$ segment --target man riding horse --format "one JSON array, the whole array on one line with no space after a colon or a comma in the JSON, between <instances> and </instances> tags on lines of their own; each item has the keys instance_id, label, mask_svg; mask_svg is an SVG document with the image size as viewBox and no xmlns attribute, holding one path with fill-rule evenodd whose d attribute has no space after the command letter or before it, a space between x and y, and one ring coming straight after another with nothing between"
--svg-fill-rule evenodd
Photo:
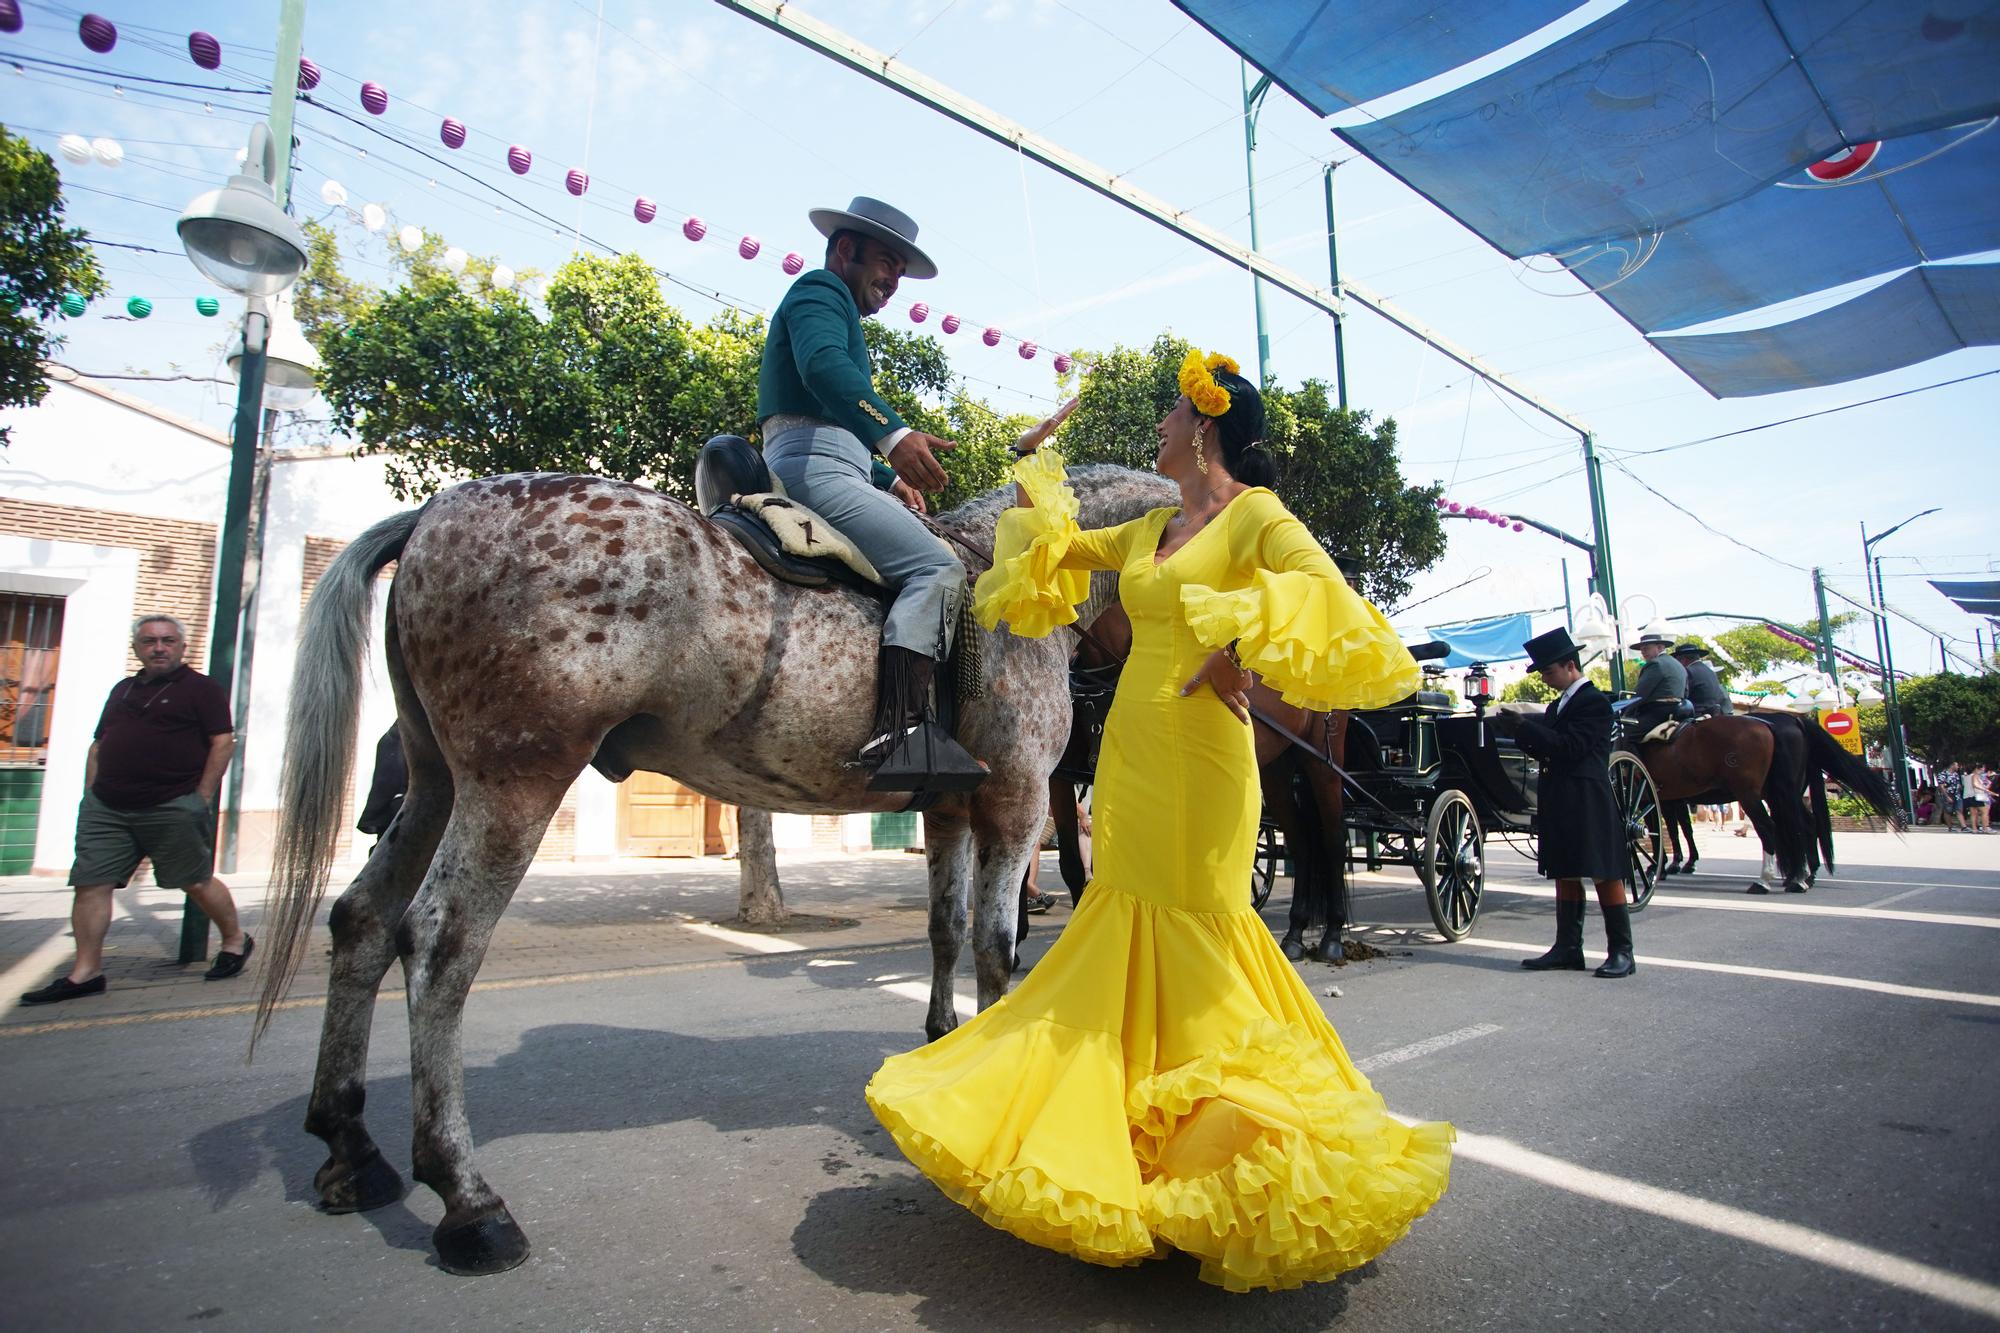
<instances>
[{"instance_id":1,"label":"man riding horse","mask_svg":"<svg viewBox=\"0 0 2000 1333\"><path fill-rule=\"evenodd\" d=\"M1733 715L1733 706L1713 667L1701 659L1711 656L1709 650L1694 642L1684 642L1674 646L1669 656L1685 670L1687 681L1685 697L1692 707L1696 718Z\"/></svg>"},{"instance_id":2,"label":"man riding horse","mask_svg":"<svg viewBox=\"0 0 2000 1333\"><path fill-rule=\"evenodd\" d=\"M959 559L915 516L926 508L922 493L942 491L948 478L934 455L955 448L955 443L910 428L875 390L861 320L885 307L903 278L936 277L937 265L914 243L919 228L906 214L873 198L856 197L847 209L812 209L811 223L828 238L824 267L804 273L792 285L771 319L762 355L757 408L766 462L788 496L840 530L879 573L892 594L879 655L876 717L857 761L872 772L871 790L922 790L939 771L975 774L983 766L940 730L909 746L926 721L936 664L947 652L966 597L966 573Z\"/></svg>"},{"instance_id":3,"label":"man riding horse","mask_svg":"<svg viewBox=\"0 0 2000 1333\"><path fill-rule=\"evenodd\" d=\"M1658 632L1646 632L1632 646L1645 660L1634 687L1634 696L1613 706L1621 716L1626 735L1633 743L1641 740L1655 727L1671 718L1686 695L1687 673L1680 663L1666 654L1672 640Z\"/></svg>"}]
</instances>

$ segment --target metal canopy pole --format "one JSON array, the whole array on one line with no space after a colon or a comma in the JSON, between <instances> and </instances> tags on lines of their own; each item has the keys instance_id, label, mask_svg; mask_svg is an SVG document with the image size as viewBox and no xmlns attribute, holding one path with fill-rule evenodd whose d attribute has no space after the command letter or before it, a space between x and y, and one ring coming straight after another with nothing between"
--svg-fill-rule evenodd
<instances>
[{"instance_id":1,"label":"metal canopy pole","mask_svg":"<svg viewBox=\"0 0 2000 1333\"><path fill-rule=\"evenodd\" d=\"M1263 100L1272 85L1272 77L1266 73L1253 86L1250 81L1247 61L1240 61L1244 93L1244 118L1246 171L1251 247L1253 253L1260 249L1255 187L1256 124ZM1270 344L1263 292L1263 280L1252 271L1252 280L1257 342L1260 390L1271 383Z\"/></svg>"},{"instance_id":2,"label":"metal canopy pole","mask_svg":"<svg viewBox=\"0 0 2000 1333\"><path fill-rule=\"evenodd\" d=\"M1334 198L1334 172L1336 164L1330 162L1324 172L1330 283L1336 292L1341 290L1337 244L1337 228ZM1344 354L1344 315L1337 309L1332 314L1334 326L1334 352L1338 406L1346 411L1349 406Z\"/></svg>"},{"instance_id":3,"label":"metal canopy pole","mask_svg":"<svg viewBox=\"0 0 2000 1333\"><path fill-rule=\"evenodd\" d=\"M1837 679L1838 674L1831 634L1830 618L1825 585L1821 568L1813 567L1812 576L1819 619L1820 668L1831 678Z\"/></svg>"}]
</instances>

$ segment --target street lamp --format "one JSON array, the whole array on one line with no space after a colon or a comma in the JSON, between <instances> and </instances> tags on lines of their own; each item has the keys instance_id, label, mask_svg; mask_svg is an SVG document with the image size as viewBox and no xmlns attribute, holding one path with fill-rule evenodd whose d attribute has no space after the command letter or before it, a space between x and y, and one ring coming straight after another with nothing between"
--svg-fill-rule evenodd
<instances>
[{"instance_id":1,"label":"street lamp","mask_svg":"<svg viewBox=\"0 0 2000 1333\"><path fill-rule=\"evenodd\" d=\"M1914 805L1908 774L1907 745L1902 722L1886 613L1886 592L1882 589L1879 562L1872 555L1872 547L1911 522L1941 510L1934 507L1913 515L1872 537L1868 535L1864 521L1861 525L1864 555L1863 571L1868 583L1870 606L1874 616L1878 650L1886 699L1886 720L1891 762L1894 770L1894 788L1905 813L1913 817Z\"/></svg>"},{"instance_id":2,"label":"street lamp","mask_svg":"<svg viewBox=\"0 0 2000 1333\"><path fill-rule=\"evenodd\" d=\"M236 699L237 651L241 626L247 539L266 386L271 322L264 300L287 291L303 271L307 257L304 233L277 203L278 159L269 127L261 121L252 127L243 171L221 188L199 196L183 211L176 228L190 260L202 274L249 301L233 362L239 389L217 568L208 660L209 672L236 704L235 716L242 721L244 700ZM201 960L207 953L207 920L190 901L183 915L179 957L183 963ZM297 389L297 361L281 361L275 368L280 395ZM225 843L233 848L237 810L233 799L225 818Z\"/></svg>"},{"instance_id":3,"label":"street lamp","mask_svg":"<svg viewBox=\"0 0 2000 1333\"><path fill-rule=\"evenodd\" d=\"M300 411L308 406L318 391L317 377L321 360L294 316L289 297L282 295L272 298L265 310L269 321L265 355L264 407L274 411ZM232 375L240 380L245 352L244 332L240 329L225 357ZM253 297L252 305L264 305Z\"/></svg>"}]
</instances>

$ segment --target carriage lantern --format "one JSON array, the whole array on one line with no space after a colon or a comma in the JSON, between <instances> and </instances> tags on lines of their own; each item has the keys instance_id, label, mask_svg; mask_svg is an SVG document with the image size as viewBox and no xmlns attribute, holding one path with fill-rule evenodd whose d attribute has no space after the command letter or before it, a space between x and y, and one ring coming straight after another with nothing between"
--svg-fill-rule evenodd
<instances>
[{"instance_id":1,"label":"carriage lantern","mask_svg":"<svg viewBox=\"0 0 2000 1333\"><path fill-rule=\"evenodd\" d=\"M1484 712L1492 697L1492 680L1484 661L1475 661L1468 669L1465 683L1467 696L1473 703L1479 719L1478 730L1478 744L1485 745Z\"/></svg>"}]
</instances>

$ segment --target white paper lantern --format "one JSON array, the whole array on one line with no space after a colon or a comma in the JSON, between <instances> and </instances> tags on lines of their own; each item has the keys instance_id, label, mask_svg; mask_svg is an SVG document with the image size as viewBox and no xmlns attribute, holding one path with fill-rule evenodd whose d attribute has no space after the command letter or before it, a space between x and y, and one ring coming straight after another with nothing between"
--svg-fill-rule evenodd
<instances>
[{"instance_id":1,"label":"white paper lantern","mask_svg":"<svg viewBox=\"0 0 2000 1333\"><path fill-rule=\"evenodd\" d=\"M58 141L59 152L69 162L81 165L89 163L92 158L92 149L89 141L81 135L73 134L64 134Z\"/></svg>"},{"instance_id":2,"label":"white paper lantern","mask_svg":"<svg viewBox=\"0 0 2000 1333\"><path fill-rule=\"evenodd\" d=\"M125 153L121 145L116 140L106 137L99 137L91 142L92 153L101 165L114 168L120 165L124 159Z\"/></svg>"},{"instance_id":3,"label":"white paper lantern","mask_svg":"<svg viewBox=\"0 0 2000 1333\"><path fill-rule=\"evenodd\" d=\"M345 187L337 180L329 179L322 183L319 193L322 201L330 206L337 207L343 206L348 202L349 194Z\"/></svg>"},{"instance_id":4,"label":"white paper lantern","mask_svg":"<svg viewBox=\"0 0 2000 1333\"><path fill-rule=\"evenodd\" d=\"M370 202L362 208L362 220L366 229L372 232L380 232L386 224L388 215L385 208L379 204Z\"/></svg>"},{"instance_id":5,"label":"white paper lantern","mask_svg":"<svg viewBox=\"0 0 2000 1333\"><path fill-rule=\"evenodd\" d=\"M404 251L413 253L423 246L424 237L421 229L413 225L406 225L400 231L398 237L399 244Z\"/></svg>"},{"instance_id":6,"label":"white paper lantern","mask_svg":"<svg viewBox=\"0 0 2000 1333\"><path fill-rule=\"evenodd\" d=\"M443 263L448 270L454 273L461 273L465 271L469 258L468 254L464 249L454 246L447 249L443 257Z\"/></svg>"},{"instance_id":7,"label":"white paper lantern","mask_svg":"<svg viewBox=\"0 0 2000 1333\"><path fill-rule=\"evenodd\" d=\"M508 290L513 287L516 277L515 271L505 264L497 264L491 271L490 280L493 287L499 290Z\"/></svg>"}]
</instances>

